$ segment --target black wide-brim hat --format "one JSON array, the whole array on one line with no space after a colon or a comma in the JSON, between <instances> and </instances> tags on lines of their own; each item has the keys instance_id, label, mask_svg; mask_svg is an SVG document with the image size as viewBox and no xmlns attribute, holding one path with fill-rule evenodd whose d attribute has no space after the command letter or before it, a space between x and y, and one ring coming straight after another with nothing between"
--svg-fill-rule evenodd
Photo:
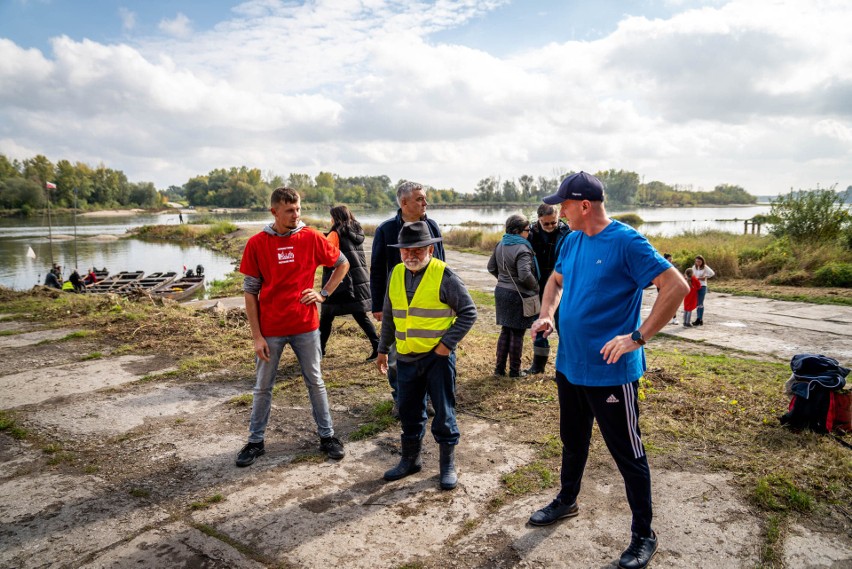
<instances>
[{"instance_id":1,"label":"black wide-brim hat","mask_svg":"<svg viewBox=\"0 0 852 569\"><path fill-rule=\"evenodd\" d=\"M425 221L418 221L414 222L408 222L404 224L399 233L398 239L398 243L389 245L390 247L399 248L413 248L424 247L442 241L442 237L432 237L428 225Z\"/></svg>"}]
</instances>

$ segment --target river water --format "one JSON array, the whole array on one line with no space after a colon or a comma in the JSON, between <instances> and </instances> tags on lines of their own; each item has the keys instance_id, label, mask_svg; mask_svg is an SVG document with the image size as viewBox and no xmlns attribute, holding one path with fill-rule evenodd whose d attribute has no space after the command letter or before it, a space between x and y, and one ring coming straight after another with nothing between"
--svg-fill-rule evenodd
<instances>
[{"instance_id":1,"label":"river water","mask_svg":"<svg viewBox=\"0 0 852 569\"><path fill-rule=\"evenodd\" d=\"M232 259L199 246L116 238L125 234L128 229L145 225L179 223L177 213L164 213L105 217L64 215L52 217L50 225L53 237L51 246L47 218L0 218L0 285L17 290L25 290L43 282L52 260L63 267L63 277L67 278L74 266L83 271L89 267L108 268L110 272L141 270L147 273L159 271L180 271L203 264L208 281L222 278L234 269ZM743 221L755 215L769 213L769 204L765 205L693 208L644 208L625 210L609 209L610 214L635 212L646 222L638 229L648 235L670 236L687 232L714 229L735 233L743 232ZM488 229L499 230L508 216L518 212L518 208L430 208L428 215L438 221L444 231L451 231L470 221L486 224ZM259 228L272 219L266 212L212 214L213 218L231 221L239 226ZM396 212L388 210L357 210L353 212L363 224L378 224ZM307 219L327 217L324 211L303 211ZM197 214L184 210L184 222L192 223ZM524 214L535 217L535 207L521 209ZM28 256L29 247L36 254L35 260Z\"/></svg>"}]
</instances>

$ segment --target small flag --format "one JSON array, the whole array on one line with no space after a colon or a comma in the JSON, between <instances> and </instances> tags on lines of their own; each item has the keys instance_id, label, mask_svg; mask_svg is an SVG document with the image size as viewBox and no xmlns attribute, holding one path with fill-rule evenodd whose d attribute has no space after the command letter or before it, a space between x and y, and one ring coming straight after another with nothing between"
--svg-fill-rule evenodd
<instances>
[{"instance_id":1,"label":"small flag","mask_svg":"<svg viewBox=\"0 0 852 569\"><path fill-rule=\"evenodd\" d=\"M28 246L28 250L26 255L27 257L32 259L36 259L36 254L32 248Z\"/></svg>"},{"instance_id":2,"label":"small flag","mask_svg":"<svg viewBox=\"0 0 852 569\"><path fill-rule=\"evenodd\" d=\"M45 184L47 189L56 189L57 186L54 183L50 182L46 182L46 184Z\"/></svg>"}]
</instances>

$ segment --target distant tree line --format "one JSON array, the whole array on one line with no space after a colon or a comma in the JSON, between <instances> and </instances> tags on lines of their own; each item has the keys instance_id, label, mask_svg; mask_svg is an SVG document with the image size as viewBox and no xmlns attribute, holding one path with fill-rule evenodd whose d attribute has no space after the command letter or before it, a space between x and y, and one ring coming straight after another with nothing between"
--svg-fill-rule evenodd
<instances>
[{"instance_id":1,"label":"distant tree line","mask_svg":"<svg viewBox=\"0 0 852 569\"><path fill-rule=\"evenodd\" d=\"M49 192L51 203L58 207L122 207L158 208L171 200L199 207L266 208L271 190L280 185L287 185L298 190L306 204L331 205L337 203L358 204L378 208L392 207L396 204L395 185L386 175L343 177L325 170L314 176L303 173L291 173L286 177L270 174L264 176L259 169L245 166L215 169L206 174L193 177L181 186L173 185L160 192L149 182L130 182L123 172L100 165L94 168L84 163L61 160L55 164L42 155L21 161L10 160L0 153L0 209L20 209L25 211L45 207L45 184L50 181L57 186ZM606 185L608 202L619 205L664 206L747 204L756 203L756 198L737 185L721 184L709 192L697 191L656 181L643 183L636 172L611 169L595 173ZM433 204L536 203L557 190L561 180L573 172L567 172L550 177L526 175L508 179L492 176L481 179L469 194L454 190L427 187L427 199Z\"/></svg>"},{"instance_id":2,"label":"distant tree line","mask_svg":"<svg viewBox=\"0 0 852 569\"><path fill-rule=\"evenodd\" d=\"M57 187L48 191L51 204L57 207L79 207L85 209L92 206L107 207L131 207L152 208L161 207L164 202L163 196L151 182L130 182L123 172L100 165L94 168L80 162L72 163L67 160L61 160L54 164L42 154L22 161L10 160L0 153L0 209L19 209L25 212L45 207L47 198L46 183L51 182Z\"/></svg>"}]
</instances>

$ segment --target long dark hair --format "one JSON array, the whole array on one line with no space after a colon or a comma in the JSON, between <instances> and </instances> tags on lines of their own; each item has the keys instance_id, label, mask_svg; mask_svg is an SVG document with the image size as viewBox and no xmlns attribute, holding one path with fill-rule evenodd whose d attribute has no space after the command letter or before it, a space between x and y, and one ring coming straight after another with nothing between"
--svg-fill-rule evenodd
<instances>
[{"instance_id":1,"label":"long dark hair","mask_svg":"<svg viewBox=\"0 0 852 569\"><path fill-rule=\"evenodd\" d=\"M331 208L330 213L333 222L331 230L337 230L343 228L355 232L360 232L361 228L360 224L346 205L339 205Z\"/></svg>"}]
</instances>

